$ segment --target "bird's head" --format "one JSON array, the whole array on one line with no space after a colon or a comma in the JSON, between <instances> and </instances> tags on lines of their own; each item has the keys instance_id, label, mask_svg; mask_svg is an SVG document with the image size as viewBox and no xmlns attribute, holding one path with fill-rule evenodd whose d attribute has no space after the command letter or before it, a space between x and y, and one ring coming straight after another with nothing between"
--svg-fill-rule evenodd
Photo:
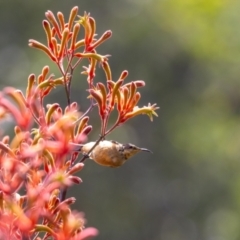
<instances>
[{"instance_id":1,"label":"bird's head","mask_svg":"<svg viewBox=\"0 0 240 240\"><path fill-rule=\"evenodd\" d=\"M145 148L141 148L134 145L130 143L126 144L124 144L122 145L122 149L121 149L125 157L125 159L129 159L130 158L136 154L141 151L144 151L152 153L151 151Z\"/></svg>"}]
</instances>

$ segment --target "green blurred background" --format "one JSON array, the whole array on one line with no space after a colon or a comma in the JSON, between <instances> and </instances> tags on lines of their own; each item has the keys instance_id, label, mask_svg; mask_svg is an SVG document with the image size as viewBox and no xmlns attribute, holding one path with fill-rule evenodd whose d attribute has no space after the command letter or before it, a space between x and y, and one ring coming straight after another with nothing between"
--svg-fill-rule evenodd
<instances>
[{"instance_id":1,"label":"green blurred background","mask_svg":"<svg viewBox=\"0 0 240 240\"><path fill-rule=\"evenodd\" d=\"M84 212L88 221L87 226L96 226L101 234L95 239L135 240L240 240L240 117L240 1L228 0L104 0L44 0L40 1L20 0L0 0L0 88L10 85L25 89L27 76L34 71L37 75L45 64L52 64L42 52L28 48L28 39L32 38L45 42L45 37L41 24L45 11L51 10L55 13L62 10L67 16L72 6L79 5L79 15L85 11L90 12L97 22L97 32L100 36L105 30L111 29L114 36L98 49L101 54L111 54L110 62L115 80L125 68L129 71L128 81L142 79L146 81L146 86L142 91L142 100L140 105L157 102L161 108L158 112L159 116L152 124L146 116L139 116L114 132L109 138L123 142L130 142L153 150L153 155L145 153L139 154L119 169L110 169L99 166L88 160L84 169L79 174L83 180L83 184L73 187L67 196L77 196L77 201L74 207ZM87 85L84 77L79 74L82 69L78 69L74 81L73 99L78 101L84 111L88 106L85 89ZM92 121L95 130L90 136L90 140L95 140L100 132L97 114L91 113ZM62 97L63 91L57 88L49 102L61 102L64 107L67 101ZM5 124L0 127L8 130L13 125ZM103 75L100 70L96 80L101 81ZM53 72L58 76L57 68L52 67Z\"/></svg>"}]
</instances>

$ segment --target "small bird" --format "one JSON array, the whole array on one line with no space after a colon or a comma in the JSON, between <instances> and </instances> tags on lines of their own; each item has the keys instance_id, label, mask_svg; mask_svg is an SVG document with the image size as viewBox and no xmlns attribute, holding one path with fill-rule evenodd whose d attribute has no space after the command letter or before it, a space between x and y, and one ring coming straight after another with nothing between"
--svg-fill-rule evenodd
<instances>
[{"instance_id":1,"label":"small bird","mask_svg":"<svg viewBox=\"0 0 240 240\"><path fill-rule=\"evenodd\" d=\"M95 144L97 142L91 142L87 143L80 147L79 151L84 155L88 156L89 158L93 160L97 163L104 166L111 167L118 167L125 163L126 161L137 153L141 151L152 152L149 150L144 148L140 148L134 145L129 143L127 144L122 144L118 142L110 140L102 140L104 141L100 141L98 145L89 153L89 152Z\"/></svg>"}]
</instances>

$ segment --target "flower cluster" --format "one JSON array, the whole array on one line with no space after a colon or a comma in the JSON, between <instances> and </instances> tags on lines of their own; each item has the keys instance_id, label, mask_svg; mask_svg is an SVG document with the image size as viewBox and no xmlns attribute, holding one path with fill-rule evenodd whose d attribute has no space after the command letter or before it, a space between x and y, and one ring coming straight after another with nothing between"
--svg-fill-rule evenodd
<instances>
[{"instance_id":1,"label":"flower cluster","mask_svg":"<svg viewBox=\"0 0 240 240\"><path fill-rule=\"evenodd\" d=\"M119 79L115 82L111 80L107 80L107 90L105 86L102 82L97 83L96 87L89 90L91 96L95 99L98 104L99 112L102 122L102 130L101 134L104 136L111 132L113 129L127 121L129 119L140 114L145 114L149 115L150 119L153 120L152 115L158 116L155 110L159 108L155 104L146 106L140 108L136 106L141 96L139 92L137 92L137 88L145 86L145 82L140 80L136 81L132 81L131 83L127 83L123 85L124 80L128 75L127 71L123 71ZM112 111L114 110L115 104L117 107L118 117L114 125L108 130L106 130L108 120Z\"/></svg>"},{"instance_id":2,"label":"flower cluster","mask_svg":"<svg viewBox=\"0 0 240 240\"><path fill-rule=\"evenodd\" d=\"M73 184L77 184L81 183L81 178L73 175L84 167L84 163L77 163L73 164L78 155L73 153L75 149L75 144L79 144L84 142L92 127L88 125L88 117L81 114L78 110L77 103L73 103L66 107L64 112L58 104L47 105L46 110L42 104L43 99L47 92L56 85L63 81L60 79L51 79L47 77L48 67L45 67L39 76L37 81L34 75L30 75L29 78L27 91L25 96L20 90L8 87L1 92L0 104L2 115L2 119L10 114L17 124L15 127L15 136L11 142L9 136L4 136L0 142L0 164L1 168L0 177L0 239L23 239L24 237L37 236L39 232L45 232L45 238L51 236L55 239L85 239L86 236L96 236L97 230L92 228L88 229L84 229L84 219L81 214L71 211L70 205L75 202L75 198L68 198L61 201L60 194L61 189L67 188ZM25 195L21 196L18 192L25 188ZM37 123L38 128L32 128L34 122ZM42 218L42 224L38 223Z\"/></svg>"},{"instance_id":3,"label":"flower cluster","mask_svg":"<svg viewBox=\"0 0 240 240\"><path fill-rule=\"evenodd\" d=\"M83 169L84 163L78 161L78 147L85 142L93 127L88 124L89 118L88 113L97 105L101 124L101 135L98 142L117 127L136 115L145 114L149 116L151 120L153 115L157 116L155 110L159 108L155 104L142 107L137 106L141 96L137 88L146 86L144 81L139 80L125 83L128 72L124 70L117 81L113 81L110 66L108 62L108 55L99 55L96 49L112 35L111 31L107 31L97 38L95 21L87 12L82 16L77 16L78 8L74 7L71 12L67 22L61 12L57 12L57 17L50 11L46 11L46 18L43 22L43 26L47 39L47 43L43 44L35 40L29 40L29 46L42 50L59 67L60 77L55 77L48 66L44 66L41 73L37 76L30 73L25 93L12 87L7 87L0 92L0 121L6 121L9 116L15 121L14 134L13 138L2 135L0 141L0 239L56 239L60 240L69 239L86 239L97 235L97 230L93 228L85 228L85 220L82 214L71 210L71 204L75 202L75 198L66 196L67 190L72 184L81 184L81 179L73 174ZM87 75L86 79L89 87L89 108L84 112L80 112L78 103L71 101L71 84L74 70L79 66L83 57L89 61L89 66L83 66L84 70L82 74ZM45 105L45 97L51 93L53 89L61 86L65 88L67 105L64 109L57 103ZM95 82L95 72L98 63L106 74L106 83ZM118 118L112 127L108 128L108 120L115 107L118 113ZM84 38L79 40L80 28L84 28Z\"/></svg>"}]
</instances>

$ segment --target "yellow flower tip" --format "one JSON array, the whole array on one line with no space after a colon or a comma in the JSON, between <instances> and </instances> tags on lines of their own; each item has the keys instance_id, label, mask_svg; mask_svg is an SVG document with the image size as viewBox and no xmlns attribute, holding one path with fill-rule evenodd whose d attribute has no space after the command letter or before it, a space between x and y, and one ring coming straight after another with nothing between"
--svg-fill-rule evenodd
<instances>
[{"instance_id":1,"label":"yellow flower tip","mask_svg":"<svg viewBox=\"0 0 240 240\"><path fill-rule=\"evenodd\" d=\"M154 104L152 105L149 103L147 107L148 108L148 112L145 113L149 116L149 117L152 122L153 120L153 115L157 117L158 117L158 114L154 111L160 108L156 105L158 104Z\"/></svg>"},{"instance_id":2,"label":"yellow flower tip","mask_svg":"<svg viewBox=\"0 0 240 240\"><path fill-rule=\"evenodd\" d=\"M148 106L149 107L154 111L155 110L160 109L160 107L158 107L156 103L152 105L149 103Z\"/></svg>"},{"instance_id":3,"label":"yellow flower tip","mask_svg":"<svg viewBox=\"0 0 240 240\"><path fill-rule=\"evenodd\" d=\"M158 105L156 104L151 105L149 102L148 106L145 106L140 108L137 106L135 106L131 112L129 112L125 115L125 119L128 119L136 116L141 114L145 114L149 116L150 120L153 121L153 115L157 117L158 117L157 113L154 111L160 108L156 106Z\"/></svg>"},{"instance_id":4,"label":"yellow flower tip","mask_svg":"<svg viewBox=\"0 0 240 240\"><path fill-rule=\"evenodd\" d=\"M90 13L84 12L84 15L82 16L78 15L77 18L78 16L79 20L75 21L83 25L87 23L85 22L87 22L90 15Z\"/></svg>"}]
</instances>

